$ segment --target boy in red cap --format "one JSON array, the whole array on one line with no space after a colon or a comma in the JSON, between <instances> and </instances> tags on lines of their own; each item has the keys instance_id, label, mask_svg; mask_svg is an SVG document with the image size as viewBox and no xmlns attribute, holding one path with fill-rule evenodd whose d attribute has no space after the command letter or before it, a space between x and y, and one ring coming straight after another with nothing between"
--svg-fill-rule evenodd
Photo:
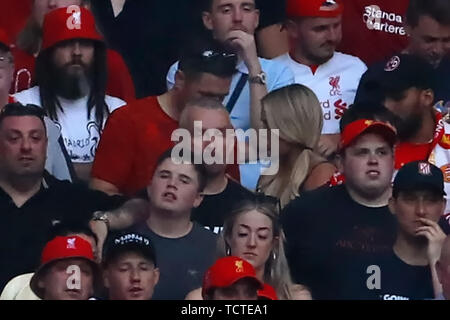
<instances>
[{"instance_id":1,"label":"boy in red cap","mask_svg":"<svg viewBox=\"0 0 450 320\"><path fill-rule=\"evenodd\" d=\"M231 256L218 259L215 263L205 274L203 282L202 293L204 300L257 300L258 296L258 290L262 290L264 286L257 278L253 266L243 259Z\"/></svg>"},{"instance_id":2,"label":"boy in red cap","mask_svg":"<svg viewBox=\"0 0 450 320\"><path fill-rule=\"evenodd\" d=\"M16 94L15 98L22 103L29 103L41 106L60 129L68 153L73 164L77 177L82 180L88 180L97 145L106 120L110 113L126 103L122 100L105 94L107 69L105 44L96 30L94 18L90 11L82 7L73 6L68 8L62 8L51 11L44 17L42 47L36 62L36 70L37 86Z\"/></svg>"},{"instance_id":3,"label":"boy in red cap","mask_svg":"<svg viewBox=\"0 0 450 320\"><path fill-rule=\"evenodd\" d=\"M290 52L275 59L289 66L295 77L295 82L308 86L317 96L322 107L324 118L322 133L318 148L321 154L328 157L332 156L337 150L339 139L339 120L349 105L353 103L360 78L367 68L359 58L335 51L342 38L341 25L343 5L341 0L288 0L286 10L287 19L285 23L289 39Z\"/></svg>"},{"instance_id":4,"label":"boy in red cap","mask_svg":"<svg viewBox=\"0 0 450 320\"><path fill-rule=\"evenodd\" d=\"M386 123L365 119L360 119L347 125L342 132L339 159L339 171L345 173L347 183L331 188L326 186L304 194L287 205L281 214L281 219L287 240L287 255L293 277L296 282L306 285L310 288L314 299L357 299L372 298L371 293L366 286L368 267L374 263L375 254L383 254L391 249L395 234L395 222L387 206L391 191L391 181L394 169L394 153L393 148L396 141L396 130Z\"/></svg>"},{"instance_id":5,"label":"boy in red cap","mask_svg":"<svg viewBox=\"0 0 450 320\"><path fill-rule=\"evenodd\" d=\"M94 294L94 285L99 279L99 272L98 267L94 259L92 248L89 242L77 236L73 236L63 237L59 236L47 243L42 253L41 265L32 278L30 284L32 290L38 297L44 300L87 300Z\"/></svg>"}]
</instances>

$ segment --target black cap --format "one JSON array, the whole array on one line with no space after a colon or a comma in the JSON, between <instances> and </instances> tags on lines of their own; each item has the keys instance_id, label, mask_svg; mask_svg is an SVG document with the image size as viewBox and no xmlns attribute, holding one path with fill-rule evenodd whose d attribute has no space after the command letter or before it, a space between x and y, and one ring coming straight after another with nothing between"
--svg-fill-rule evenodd
<instances>
[{"instance_id":1,"label":"black cap","mask_svg":"<svg viewBox=\"0 0 450 320\"><path fill-rule=\"evenodd\" d=\"M431 190L442 195L446 195L444 188L444 180L442 171L434 165L424 161L415 161L406 164L399 170L394 180L393 187L393 193L395 197L400 191L423 190Z\"/></svg>"},{"instance_id":2,"label":"black cap","mask_svg":"<svg viewBox=\"0 0 450 320\"><path fill-rule=\"evenodd\" d=\"M104 250L103 259L105 263L109 262L119 254L124 252L131 251L138 251L143 254L143 256L152 261L156 265L156 256L152 245L149 239L142 235L137 233L123 233L112 237L108 240Z\"/></svg>"},{"instance_id":3,"label":"black cap","mask_svg":"<svg viewBox=\"0 0 450 320\"><path fill-rule=\"evenodd\" d=\"M398 54L385 61L376 64L370 67L362 77L355 100L361 102L367 100L382 102L384 97L399 94L410 88L431 89L435 88L436 76L435 71L431 65L424 59L416 55L402 54Z\"/></svg>"}]
</instances>

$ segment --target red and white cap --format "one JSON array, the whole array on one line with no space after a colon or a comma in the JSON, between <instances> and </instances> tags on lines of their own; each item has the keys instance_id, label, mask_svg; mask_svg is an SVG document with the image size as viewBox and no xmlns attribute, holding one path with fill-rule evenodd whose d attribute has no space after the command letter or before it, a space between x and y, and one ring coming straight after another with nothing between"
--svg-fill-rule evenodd
<instances>
[{"instance_id":1,"label":"red and white cap","mask_svg":"<svg viewBox=\"0 0 450 320\"><path fill-rule=\"evenodd\" d=\"M314 17L333 18L338 16L342 14L343 10L343 4L341 0L287 0L286 11L287 17Z\"/></svg>"},{"instance_id":2,"label":"red and white cap","mask_svg":"<svg viewBox=\"0 0 450 320\"><path fill-rule=\"evenodd\" d=\"M84 7L74 6L56 9L51 11L45 16L43 26L43 34L42 51L53 46L59 42L72 39L87 39L99 41L103 41L102 36L97 32L94 17L90 11Z\"/></svg>"},{"instance_id":3,"label":"red and white cap","mask_svg":"<svg viewBox=\"0 0 450 320\"><path fill-rule=\"evenodd\" d=\"M242 279L247 278L254 279L259 285L259 289L263 289L263 284L257 279L255 271L252 265L244 259L232 256L222 258L218 259L212 267L208 269L204 276L202 290L202 294L203 298L210 289L227 287Z\"/></svg>"},{"instance_id":4,"label":"red and white cap","mask_svg":"<svg viewBox=\"0 0 450 320\"><path fill-rule=\"evenodd\" d=\"M38 297L43 298L43 292L38 286L38 281L45 267L53 262L66 259L75 258L80 258L89 261L93 267L94 272L98 273L98 267L94 259L93 251L90 243L82 238L77 236L57 236L46 244L41 255L41 264L40 266L33 276L30 282L30 286L33 291Z\"/></svg>"},{"instance_id":5,"label":"red and white cap","mask_svg":"<svg viewBox=\"0 0 450 320\"><path fill-rule=\"evenodd\" d=\"M354 140L364 133L369 132L375 132L381 135L392 145L396 144L397 136L397 131L393 126L388 123L373 120L365 119L361 119L350 123L344 127L341 137L340 148L344 149L350 145Z\"/></svg>"}]
</instances>

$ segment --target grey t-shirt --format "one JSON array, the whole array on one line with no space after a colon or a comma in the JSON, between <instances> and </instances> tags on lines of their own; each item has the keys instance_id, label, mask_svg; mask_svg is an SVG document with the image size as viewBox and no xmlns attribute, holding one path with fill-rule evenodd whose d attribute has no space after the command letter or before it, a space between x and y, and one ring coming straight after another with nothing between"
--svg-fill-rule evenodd
<instances>
[{"instance_id":1,"label":"grey t-shirt","mask_svg":"<svg viewBox=\"0 0 450 320\"><path fill-rule=\"evenodd\" d=\"M212 232L208 230L196 223L194 223L191 231L185 236L176 239L161 237L155 233L145 224L134 226L132 230L148 237L153 244L157 261L157 265L160 270L160 278L153 295L152 300L184 300L187 294L191 291L202 286L202 282L204 274L209 267L213 264L216 258L216 248L217 236Z\"/></svg>"}]
</instances>

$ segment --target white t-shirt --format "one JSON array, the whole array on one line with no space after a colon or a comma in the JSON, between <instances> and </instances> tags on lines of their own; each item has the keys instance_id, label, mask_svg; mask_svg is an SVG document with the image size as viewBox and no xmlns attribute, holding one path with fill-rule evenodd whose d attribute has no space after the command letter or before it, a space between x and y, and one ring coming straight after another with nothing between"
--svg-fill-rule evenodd
<instances>
[{"instance_id":1,"label":"white t-shirt","mask_svg":"<svg viewBox=\"0 0 450 320\"><path fill-rule=\"evenodd\" d=\"M276 61L262 58L258 58L262 69L266 74L266 84L268 92L288 85L294 83L294 76L291 70L285 65ZM234 128L246 130L250 128L250 89L247 81L240 94L230 114L231 121ZM240 168L241 184L249 189L255 190L261 169L260 164L242 164ZM224 99L223 104L226 106L242 76L249 73L248 69L243 61L240 61L237 66L237 72L233 75L230 87L230 92ZM167 88L171 89L175 82L175 74L178 69L178 61L171 66L167 75ZM238 139L243 137L237 137Z\"/></svg>"},{"instance_id":2,"label":"white t-shirt","mask_svg":"<svg viewBox=\"0 0 450 320\"><path fill-rule=\"evenodd\" d=\"M73 163L89 163L93 162L95 154L106 119L105 117L104 122L101 128L96 124L94 107L91 111L91 115L87 116L87 108L88 96L75 100L68 100L60 97L58 98L61 104L63 111L58 109L57 114L58 120L54 120L55 124L60 128L66 149ZM40 97L40 91L38 86L23 91L14 95L17 100L23 104L33 104L41 106ZM126 104L123 100L106 95L105 101L110 112Z\"/></svg>"},{"instance_id":3,"label":"white t-shirt","mask_svg":"<svg viewBox=\"0 0 450 320\"><path fill-rule=\"evenodd\" d=\"M290 67L295 77L295 82L309 87L317 96L323 111L324 122L322 134L332 134L339 133L339 122L344 112L353 103L361 76L367 69L366 65L357 57L345 54L336 51L332 58L325 63L319 66L314 74L309 66L297 62L292 59L288 53L273 59Z\"/></svg>"}]
</instances>

